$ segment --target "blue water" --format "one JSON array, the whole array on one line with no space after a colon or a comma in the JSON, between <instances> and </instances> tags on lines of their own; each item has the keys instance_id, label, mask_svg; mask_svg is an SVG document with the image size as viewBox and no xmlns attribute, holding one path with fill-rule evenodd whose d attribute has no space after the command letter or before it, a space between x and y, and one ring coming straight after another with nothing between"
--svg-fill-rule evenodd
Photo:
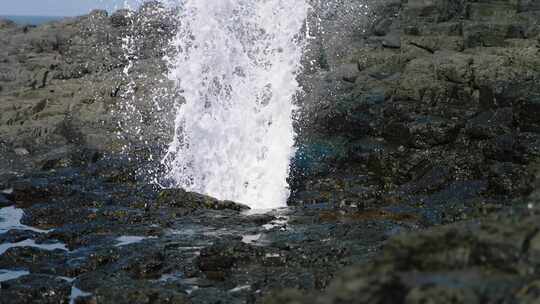
<instances>
[{"instance_id":1,"label":"blue water","mask_svg":"<svg viewBox=\"0 0 540 304\"><path fill-rule=\"evenodd\" d=\"M8 16L0 15L0 19L6 19L11 20L21 25L40 25L47 22L60 20L65 18L66 17L56 16Z\"/></svg>"}]
</instances>

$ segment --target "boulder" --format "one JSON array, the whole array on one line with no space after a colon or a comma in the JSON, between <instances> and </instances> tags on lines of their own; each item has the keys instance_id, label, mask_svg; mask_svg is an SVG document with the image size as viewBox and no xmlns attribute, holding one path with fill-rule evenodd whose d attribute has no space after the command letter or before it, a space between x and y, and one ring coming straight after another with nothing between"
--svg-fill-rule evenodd
<instances>
[{"instance_id":1,"label":"boulder","mask_svg":"<svg viewBox=\"0 0 540 304\"><path fill-rule=\"evenodd\" d=\"M112 14L110 18L112 26L115 27L124 27L128 26L132 22L132 18L134 14L135 13L127 9L120 9L122 10L118 10Z\"/></svg>"},{"instance_id":2,"label":"boulder","mask_svg":"<svg viewBox=\"0 0 540 304\"><path fill-rule=\"evenodd\" d=\"M156 202L156 207L165 206L176 208L192 210L203 209L225 210L226 209L237 211L242 211L250 209L248 206L230 201L221 201L206 195L186 191L182 189L166 189L159 192Z\"/></svg>"}]
</instances>

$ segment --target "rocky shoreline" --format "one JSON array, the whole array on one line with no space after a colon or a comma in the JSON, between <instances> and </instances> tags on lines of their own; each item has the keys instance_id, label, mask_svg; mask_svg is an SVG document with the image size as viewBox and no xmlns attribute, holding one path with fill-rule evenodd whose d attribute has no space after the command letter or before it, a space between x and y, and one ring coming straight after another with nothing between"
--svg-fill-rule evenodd
<instances>
[{"instance_id":1,"label":"rocky shoreline","mask_svg":"<svg viewBox=\"0 0 540 304\"><path fill-rule=\"evenodd\" d=\"M347 2L315 12L326 27L344 30L339 40L324 31L312 33L319 38L308 54L315 64L301 77L306 96L300 99L299 150L291 175L292 194L288 208L266 212L247 210L245 206L179 190L160 190L143 177L154 164L147 159L168 141L167 126L153 118L165 115L148 102L154 95L176 94L162 77L166 67L161 58L175 23L165 14L156 14L156 3L148 4L136 12L119 11L109 16L105 11L34 27L24 27L0 20L0 188L0 217L13 219L0 222L0 303L262 303L535 303L539 296L540 221L538 205L540 197L540 5L535 1L449 1L384 0L366 2L365 22L351 23L358 11L346 13ZM126 57L122 36L140 34ZM133 105L137 117L118 117L128 103ZM150 23L141 34L140 22Z\"/></svg>"}]
</instances>

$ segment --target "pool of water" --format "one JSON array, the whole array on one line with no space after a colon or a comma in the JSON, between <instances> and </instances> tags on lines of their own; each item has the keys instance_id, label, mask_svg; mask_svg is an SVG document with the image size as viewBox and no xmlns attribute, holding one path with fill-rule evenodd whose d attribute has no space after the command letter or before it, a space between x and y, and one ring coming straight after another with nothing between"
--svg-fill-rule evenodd
<instances>
[{"instance_id":1,"label":"pool of water","mask_svg":"<svg viewBox=\"0 0 540 304\"><path fill-rule=\"evenodd\" d=\"M8 281L11 280L16 279L23 276L30 274L31 273L25 270L14 270L0 269L0 282Z\"/></svg>"},{"instance_id":2,"label":"pool of water","mask_svg":"<svg viewBox=\"0 0 540 304\"><path fill-rule=\"evenodd\" d=\"M21 221L24 215L24 211L21 209L12 206L10 207L0 208L0 234L4 233L10 230L24 230L33 231L39 233L47 233L53 230L47 230L39 229L22 224Z\"/></svg>"},{"instance_id":3,"label":"pool of water","mask_svg":"<svg viewBox=\"0 0 540 304\"><path fill-rule=\"evenodd\" d=\"M28 239L23 241L15 243L6 243L0 244L0 255L4 253L9 249L11 248L22 247L30 247L37 248L49 251L58 250L56 249L67 251L69 251L64 243L57 242L55 243L47 243L37 244L34 240L30 239Z\"/></svg>"}]
</instances>

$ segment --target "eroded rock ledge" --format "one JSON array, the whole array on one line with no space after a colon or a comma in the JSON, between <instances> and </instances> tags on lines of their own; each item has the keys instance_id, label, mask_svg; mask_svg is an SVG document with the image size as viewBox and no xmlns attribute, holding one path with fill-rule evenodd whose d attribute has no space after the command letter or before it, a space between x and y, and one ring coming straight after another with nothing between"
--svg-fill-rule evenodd
<instances>
[{"instance_id":1,"label":"eroded rock ledge","mask_svg":"<svg viewBox=\"0 0 540 304\"><path fill-rule=\"evenodd\" d=\"M160 190L143 181L138 170L152 164L143 163L168 137L163 126L154 124L152 109L145 103L163 79L162 49L175 24L166 14L152 15L151 3L137 12L120 11L110 16L103 11L34 28L0 21L0 201L1 211L23 216L17 229L0 230L0 247L10 244L0 256L0 270L18 271L21 277L0 282L0 303L66 303L74 289L85 291L76 303L424 303L429 302L468 303L501 302L532 303L538 298L539 278L538 158L540 149L540 6L536 1L388 0L371 2L368 22L351 22L342 28L352 31L333 40L321 34L320 45L314 49L315 65L302 78L307 94L301 102L300 150L291 177L294 192L289 208L264 214L252 214L241 205L179 190ZM152 141L138 143L136 137L118 137L117 114L132 88L144 124L143 137ZM131 59L124 57L121 37L138 29L134 22L150 22ZM336 16L345 13L337 6L320 20L340 29ZM130 83L123 72L129 60L137 58L131 75L147 75ZM118 156L128 142L135 162Z\"/></svg>"}]
</instances>

